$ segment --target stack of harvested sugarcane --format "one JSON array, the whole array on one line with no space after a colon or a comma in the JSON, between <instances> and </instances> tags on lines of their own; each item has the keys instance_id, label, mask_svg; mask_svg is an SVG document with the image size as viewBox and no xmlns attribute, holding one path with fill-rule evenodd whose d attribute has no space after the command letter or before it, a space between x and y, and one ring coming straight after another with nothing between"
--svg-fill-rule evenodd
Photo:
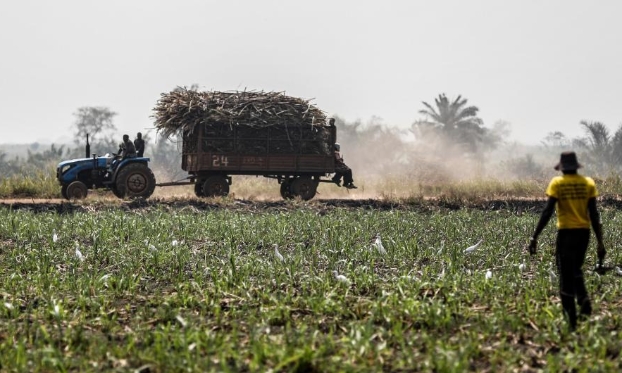
<instances>
[{"instance_id":1,"label":"stack of harvested sugarcane","mask_svg":"<svg viewBox=\"0 0 622 373\"><path fill-rule=\"evenodd\" d=\"M321 140L326 136L321 133L326 124L326 115L308 101L275 92L254 92L250 91L220 92L201 92L179 88L168 93L162 94L154 109L155 128L166 137L176 134L191 134L197 130L200 125L204 125L204 136L210 135L218 138L233 136L233 131L237 131L235 136L251 139L260 139L268 136L267 130L272 128L271 138L287 140L305 138Z\"/></svg>"},{"instance_id":2,"label":"stack of harvested sugarcane","mask_svg":"<svg viewBox=\"0 0 622 373\"><path fill-rule=\"evenodd\" d=\"M154 109L155 128L167 138L175 134L182 134L185 142L197 136L198 130L203 125L203 134L202 143L196 145L205 151L218 152L239 152L259 154L267 152L282 153L331 154L333 144L327 144L331 134L326 127L326 115L308 101L275 92L236 91L232 92L200 92L183 88L179 88L167 93L163 93ZM270 137L270 145L266 140ZM234 137L239 140L234 142Z\"/></svg>"}]
</instances>

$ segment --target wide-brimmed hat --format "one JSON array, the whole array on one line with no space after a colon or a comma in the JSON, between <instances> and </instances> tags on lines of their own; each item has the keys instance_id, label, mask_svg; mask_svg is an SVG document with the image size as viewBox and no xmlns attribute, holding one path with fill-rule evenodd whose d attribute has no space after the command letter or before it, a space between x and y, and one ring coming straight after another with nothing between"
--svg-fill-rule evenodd
<instances>
[{"instance_id":1,"label":"wide-brimmed hat","mask_svg":"<svg viewBox=\"0 0 622 373\"><path fill-rule=\"evenodd\" d=\"M578 163L576 153L572 151L567 151L562 153L561 154L560 161L554 168L555 170L564 171L569 171L576 170L582 167L582 165Z\"/></svg>"}]
</instances>

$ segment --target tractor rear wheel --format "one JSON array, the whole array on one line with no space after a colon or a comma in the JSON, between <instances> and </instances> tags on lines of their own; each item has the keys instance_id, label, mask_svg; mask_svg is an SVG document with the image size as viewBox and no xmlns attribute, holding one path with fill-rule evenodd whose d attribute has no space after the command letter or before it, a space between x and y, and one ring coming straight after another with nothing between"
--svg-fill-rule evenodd
<instances>
[{"instance_id":1,"label":"tractor rear wheel","mask_svg":"<svg viewBox=\"0 0 622 373\"><path fill-rule=\"evenodd\" d=\"M78 200L86 198L88 193L88 189L86 185L81 181L74 181L68 185L66 191L67 199L71 200L74 199Z\"/></svg>"},{"instance_id":2,"label":"tractor rear wheel","mask_svg":"<svg viewBox=\"0 0 622 373\"><path fill-rule=\"evenodd\" d=\"M115 196L119 198L124 198L124 195L120 194L119 192L114 184L113 183L110 187L110 189Z\"/></svg>"},{"instance_id":3,"label":"tractor rear wheel","mask_svg":"<svg viewBox=\"0 0 622 373\"><path fill-rule=\"evenodd\" d=\"M156 183L155 177L152 171L144 163L130 163L120 170L117 175L113 192L117 189L115 194L120 198L128 197L131 198L135 198L139 197L146 198L150 197L153 193L155 189Z\"/></svg>"},{"instance_id":4,"label":"tractor rear wheel","mask_svg":"<svg viewBox=\"0 0 622 373\"><path fill-rule=\"evenodd\" d=\"M317 183L309 177L304 176L296 179L292 182L291 187L292 192L294 196L298 196L302 199L306 201L312 199L316 195L317 189Z\"/></svg>"},{"instance_id":5,"label":"tractor rear wheel","mask_svg":"<svg viewBox=\"0 0 622 373\"><path fill-rule=\"evenodd\" d=\"M220 175L215 175L206 179L203 185L202 191L203 195L207 197L222 196L227 196L229 192L229 185L226 178Z\"/></svg>"}]
</instances>

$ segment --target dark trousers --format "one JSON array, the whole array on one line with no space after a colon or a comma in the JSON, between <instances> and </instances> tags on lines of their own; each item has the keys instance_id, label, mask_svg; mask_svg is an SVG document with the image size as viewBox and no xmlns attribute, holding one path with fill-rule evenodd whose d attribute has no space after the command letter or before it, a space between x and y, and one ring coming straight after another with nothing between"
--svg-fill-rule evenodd
<instances>
[{"instance_id":1,"label":"dark trousers","mask_svg":"<svg viewBox=\"0 0 622 373\"><path fill-rule=\"evenodd\" d=\"M582 267L584 263L590 236L590 229L562 229L558 231L556 245L556 261L560 283L559 282L562 306L572 329L576 328L577 319L576 302L580 307L580 314L584 316L589 316L592 310L590 301L584 281Z\"/></svg>"},{"instance_id":2,"label":"dark trousers","mask_svg":"<svg viewBox=\"0 0 622 373\"><path fill-rule=\"evenodd\" d=\"M343 176L344 184L346 185L352 183L353 183L352 171L348 166L344 165L339 165L336 169L335 175L333 176L332 181L339 182Z\"/></svg>"}]
</instances>

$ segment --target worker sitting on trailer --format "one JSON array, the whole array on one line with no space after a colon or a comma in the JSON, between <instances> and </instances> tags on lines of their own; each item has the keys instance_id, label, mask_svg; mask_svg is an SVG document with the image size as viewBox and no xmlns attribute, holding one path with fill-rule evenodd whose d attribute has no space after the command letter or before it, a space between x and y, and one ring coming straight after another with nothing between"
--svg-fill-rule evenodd
<instances>
[{"instance_id":1,"label":"worker sitting on trailer","mask_svg":"<svg viewBox=\"0 0 622 373\"><path fill-rule=\"evenodd\" d=\"M344 181L344 187L351 189L358 189L353 183L352 172L351 168L346 165L340 152L340 144L335 142L334 146L335 164L335 168L336 172L332 179L338 186L341 186L340 182L342 177Z\"/></svg>"}]
</instances>

